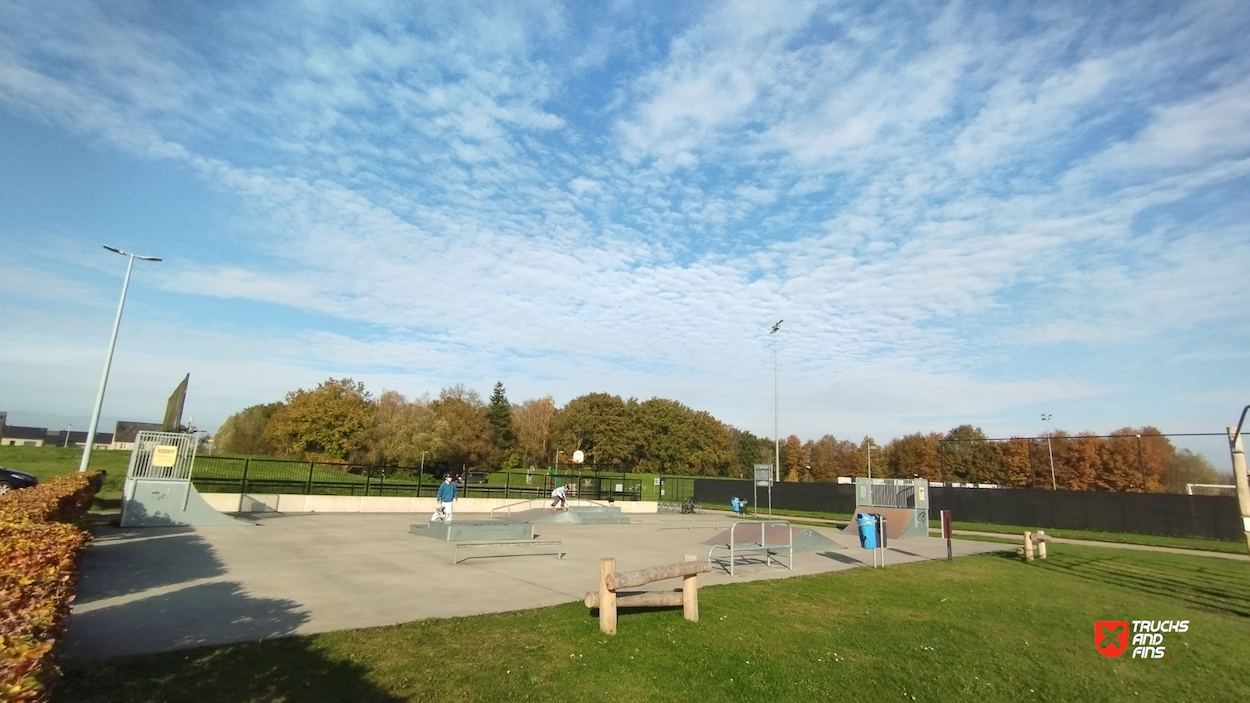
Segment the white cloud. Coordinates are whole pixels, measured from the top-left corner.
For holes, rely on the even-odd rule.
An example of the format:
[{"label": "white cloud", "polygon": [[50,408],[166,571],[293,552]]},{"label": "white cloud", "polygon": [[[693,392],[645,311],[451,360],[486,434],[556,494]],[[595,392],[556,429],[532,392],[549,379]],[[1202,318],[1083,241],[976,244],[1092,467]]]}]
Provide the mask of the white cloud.
[{"label": "white cloud", "polygon": [[[1199,3],[1177,15],[1109,20],[1102,10],[1039,10],[1036,18],[955,4],[941,10],[734,3],[710,8],[665,35],[600,25],[594,36],[632,36],[628,49],[577,47],[575,8],[493,6],[471,15],[453,6],[309,7],[272,26],[263,6],[207,16],[220,50],[187,27],[168,27],[86,6],[65,23],[55,10],[21,4],[0,47],[0,104],[73,133],[76,139],[192,169],[206,184],[239,200],[212,256],[170,260],[148,275],[171,294],[302,313],[297,321],[242,320],[185,348],[215,378],[235,375],[266,388],[349,373],[388,383],[414,379],[409,394],[518,369],[516,384],[576,394],[592,390],[702,398],[742,424],[759,421],[755,385],[769,381],[768,323],[787,318],[783,362],[800,390],[788,399],[808,435],[871,422],[1007,413],[1028,405],[1131,393],[1101,380],[1092,358],[1103,344],[1141,344],[1229,323],[1248,293],[1236,268],[1245,247],[1228,225],[1244,201],[1250,110],[1235,29],[1250,22],[1237,8]],[[4,261],[0,286],[43,290],[65,303],[92,294],[49,261]],[[30,370],[44,348],[73,348],[63,331],[11,342],[7,358]],[[1041,359],[1076,344],[1069,370],[1003,371],[1003,358]],[[1206,36],[1225,49],[1181,52],[1173,63],[1156,55]],[[177,365],[156,352],[131,350],[145,365],[172,372]],[[1221,214],[1207,221],[1184,214],[1199,204]],[[62,368],[78,357],[46,355]]]}]

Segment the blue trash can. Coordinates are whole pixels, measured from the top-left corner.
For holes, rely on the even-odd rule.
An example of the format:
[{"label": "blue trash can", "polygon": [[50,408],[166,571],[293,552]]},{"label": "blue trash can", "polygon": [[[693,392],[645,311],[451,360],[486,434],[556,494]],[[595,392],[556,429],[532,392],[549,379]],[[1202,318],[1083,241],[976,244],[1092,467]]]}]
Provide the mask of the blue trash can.
[{"label": "blue trash can", "polygon": [[877,548],[876,523],[874,516],[870,514],[855,514],[855,519],[862,548],[869,549],[873,549]]}]

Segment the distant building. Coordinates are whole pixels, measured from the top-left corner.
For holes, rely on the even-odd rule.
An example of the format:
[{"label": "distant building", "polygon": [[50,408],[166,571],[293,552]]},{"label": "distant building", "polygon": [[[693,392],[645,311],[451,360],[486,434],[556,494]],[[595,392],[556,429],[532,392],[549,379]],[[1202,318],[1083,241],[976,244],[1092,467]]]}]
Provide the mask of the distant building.
[{"label": "distant building", "polygon": [[44,428],[13,426],[6,425],[3,429],[3,434],[0,438],[0,445],[13,446],[42,447],[49,442],[48,430]]},{"label": "distant building", "polygon": [[[55,447],[82,447],[87,442],[87,432],[68,430],[51,431],[42,427],[27,427],[7,424],[8,413],[0,410],[0,446]],[[137,432],[144,430],[161,431],[162,423],[149,423],[126,421],[118,421],[114,433],[96,432],[93,450],[132,450]]]},{"label": "distant building", "polygon": [[138,431],[151,431],[158,432],[162,431],[162,423],[152,423],[125,421],[118,421],[115,426],[115,431],[108,449],[133,451]]}]

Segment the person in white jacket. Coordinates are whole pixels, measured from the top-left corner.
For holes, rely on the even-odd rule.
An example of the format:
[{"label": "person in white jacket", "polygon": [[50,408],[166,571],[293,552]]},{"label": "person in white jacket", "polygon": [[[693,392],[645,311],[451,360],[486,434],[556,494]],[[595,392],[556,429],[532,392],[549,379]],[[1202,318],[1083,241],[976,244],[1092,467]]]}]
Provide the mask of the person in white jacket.
[{"label": "person in white jacket", "polygon": [[563,484],[556,487],[551,494],[553,501],[551,506],[553,509],[557,507],[557,505],[561,508],[566,508],[566,499],[567,487]]}]

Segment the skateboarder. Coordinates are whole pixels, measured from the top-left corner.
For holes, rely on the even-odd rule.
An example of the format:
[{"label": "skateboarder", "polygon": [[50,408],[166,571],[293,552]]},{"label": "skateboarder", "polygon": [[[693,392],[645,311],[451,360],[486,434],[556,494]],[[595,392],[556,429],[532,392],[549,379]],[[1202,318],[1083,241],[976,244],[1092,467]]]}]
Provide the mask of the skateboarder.
[{"label": "skateboarder", "polygon": [[553,500],[551,507],[554,509],[558,504],[560,508],[566,508],[566,497],[567,487],[563,484],[556,487],[551,493]]},{"label": "skateboarder", "polygon": [[453,478],[449,473],[444,478],[444,482],[439,488],[436,494],[436,510],[430,520],[431,522],[440,520],[446,522],[451,522],[453,511],[452,505],[456,499],[457,493]]}]

